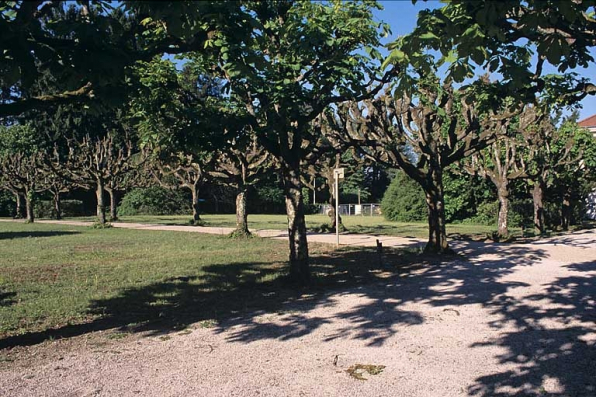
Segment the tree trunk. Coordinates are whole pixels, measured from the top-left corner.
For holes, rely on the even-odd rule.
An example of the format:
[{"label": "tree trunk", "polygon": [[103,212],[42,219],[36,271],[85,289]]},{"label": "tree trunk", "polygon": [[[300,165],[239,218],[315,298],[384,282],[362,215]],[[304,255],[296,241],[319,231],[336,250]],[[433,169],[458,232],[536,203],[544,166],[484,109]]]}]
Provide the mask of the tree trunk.
[{"label": "tree trunk", "polygon": [[58,220],[62,219],[61,214],[61,203],[60,192],[54,192],[54,208],[56,212],[56,219]]},{"label": "tree trunk", "polygon": [[27,191],[25,196],[26,206],[26,222],[29,223],[34,223],[35,218],[34,213],[34,208],[33,210],[34,202],[33,194],[31,191]]},{"label": "tree trunk", "polygon": [[442,171],[439,167],[438,169],[431,170],[430,180],[433,181],[424,187],[426,198],[428,212],[429,238],[424,250],[427,253],[454,253],[449,247],[447,242],[443,186],[442,175]]},{"label": "tree trunk", "polygon": [[106,225],[106,217],[104,197],[104,182],[102,179],[98,179],[96,188],[97,208],[97,214],[98,222],[102,225]]},{"label": "tree trunk", "polygon": [[[330,209],[328,213],[331,222],[330,231],[334,233],[336,226],[335,203],[335,182],[333,173],[333,169],[327,178],[327,184],[329,188],[329,194],[330,198],[329,199]],[[339,226],[341,231],[345,230],[342,219],[340,214],[339,219]]]},{"label": "tree trunk", "polygon": [[108,192],[110,199],[110,221],[116,221],[118,220],[117,211],[117,195],[115,190],[111,188],[109,188],[104,189]]},{"label": "tree trunk", "polygon": [[25,207],[23,203],[23,196],[19,193],[15,193],[16,205],[16,212],[14,218],[17,219],[23,219],[24,217],[24,211]]},{"label": "tree trunk", "polygon": [[568,190],[564,193],[561,211],[561,225],[563,230],[567,231],[569,227],[570,223],[572,210],[571,209],[571,192]]},{"label": "tree trunk", "polygon": [[509,236],[508,223],[509,201],[509,193],[507,180],[495,182],[497,189],[497,193],[499,202],[498,223],[498,235],[501,237],[505,237]]},{"label": "tree trunk", "polygon": [[540,182],[535,182],[532,194],[533,198],[534,210],[534,225],[536,230],[541,234],[545,233],[545,221],[543,201],[544,193],[544,185]]},{"label": "tree trunk", "polygon": [[202,221],[200,217],[199,198],[199,189],[196,185],[191,188],[192,198],[192,211],[193,215],[192,222],[195,225],[199,225],[203,222]]},{"label": "tree trunk", "polygon": [[290,253],[289,259],[290,265],[290,279],[295,282],[302,284],[307,284],[310,280],[309,258],[304,208],[302,193],[302,189],[298,167],[291,169],[286,169],[284,173],[284,187],[286,199],[286,206],[288,222],[289,243]]},{"label": "tree trunk", "polygon": [[246,236],[251,234],[248,228],[247,218],[246,199],[246,194],[247,190],[245,188],[241,188],[238,192],[236,196],[236,229],[232,234],[240,236]]}]

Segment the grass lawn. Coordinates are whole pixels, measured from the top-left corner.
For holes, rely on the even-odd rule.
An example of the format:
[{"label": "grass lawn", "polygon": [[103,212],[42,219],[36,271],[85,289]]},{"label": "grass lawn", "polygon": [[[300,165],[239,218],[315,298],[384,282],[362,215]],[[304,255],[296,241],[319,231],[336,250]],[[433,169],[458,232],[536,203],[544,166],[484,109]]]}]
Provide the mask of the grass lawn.
[{"label": "grass lawn", "polygon": [[[342,220],[350,233],[384,235],[424,238],[428,238],[428,227],[426,222],[414,223],[403,223],[387,221],[382,216],[345,216]],[[287,226],[287,219],[285,215],[270,215],[257,214],[248,216],[249,229],[270,229],[285,230]],[[120,222],[131,222],[176,225],[187,225],[192,216],[180,216],[130,216],[121,218]],[[491,226],[468,224],[449,224],[446,231],[451,235],[485,235],[495,230],[497,226]],[[235,227],[235,214],[213,215],[207,214],[202,216],[207,226],[220,227]],[[329,217],[322,215],[306,215],[307,227],[311,230],[319,228],[323,224],[329,224]],[[94,221],[95,217],[85,217],[72,219]],[[512,227],[512,234],[520,234],[520,230]]]},{"label": "grass lawn", "polygon": [[[257,238],[236,240],[225,237],[194,233],[150,231],[119,229],[98,229],[60,225],[0,222],[0,349],[24,344],[37,343],[50,338],[72,336],[98,330],[118,328],[127,332],[141,331],[178,330],[196,322],[208,324],[224,316],[248,310],[278,310],[284,303],[299,298],[304,291],[286,284],[281,276],[286,272],[287,245],[285,241]],[[311,244],[311,266],[316,279],[311,289],[322,291],[337,285],[343,288],[376,277],[370,271],[377,261],[376,252],[368,249],[346,249],[334,251],[327,246]],[[395,253],[394,259],[403,264],[398,255],[413,255],[406,253]]]}]

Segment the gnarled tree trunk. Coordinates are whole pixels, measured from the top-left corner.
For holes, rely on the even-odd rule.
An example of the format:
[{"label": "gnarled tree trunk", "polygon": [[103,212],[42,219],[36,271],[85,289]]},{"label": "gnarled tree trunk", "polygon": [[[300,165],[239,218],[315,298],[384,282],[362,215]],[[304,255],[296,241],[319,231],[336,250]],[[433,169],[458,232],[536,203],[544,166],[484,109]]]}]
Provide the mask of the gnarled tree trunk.
[{"label": "gnarled tree trunk", "polygon": [[117,193],[114,189],[110,188],[105,188],[105,189],[108,193],[110,200],[110,221],[114,221],[118,220],[117,211]]},{"label": "gnarled tree trunk", "polygon": [[97,211],[98,222],[102,225],[106,224],[106,214],[105,210],[104,191],[104,182],[102,178],[98,178],[96,184]]},{"label": "gnarled tree trunk", "polygon": [[60,192],[54,192],[53,195],[54,195],[53,199],[54,203],[54,208],[56,212],[56,219],[58,220],[62,219],[61,212],[61,203]]},{"label": "gnarled tree trunk", "polygon": [[532,194],[533,198],[534,212],[534,225],[536,230],[541,234],[545,233],[545,218],[543,201],[544,197],[544,184],[540,182],[535,182]]},{"label": "gnarled tree trunk", "polygon": [[501,237],[506,237],[509,235],[508,224],[509,202],[509,196],[508,183],[506,179],[498,181],[493,181],[497,188],[497,193],[499,202],[498,223],[498,235]]},{"label": "gnarled tree trunk", "polygon": [[307,284],[310,280],[309,258],[304,208],[302,193],[302,188],[298,166],[297,168],[284,170],[284,188],[286,199],[286,206],[288,222],[289,243],[290,253],[290,279],[295,282],[303,284]]},{"label": "gnarled tree trunk", "polygon": [[16,211],[14,217],[16,219],[22,219],[26,216],[24,215],[25,207],[23,201],[23,196],[19,193],[15,193],[16,205]]},{"label": "gnarled tree trunk", "polygon": [[232,233],[235,235],[242,235],[246,236],[251,234],[248,228],[247,218],[246,199],[246,195],[247,191],[246,188],[242,188],[237,192],[236,199],[236,230]]},{"label": "gnarled tree trunk", "polygon": [[447,240],[444,201],[444,197],[442,175],[442,170],[439,168],[431,170],[430,180],[433,182],[424,184],[423,188],[425,192],[428,212],[429,238],[424,250],[426,253],[452,253],[453,251],[449,248]]},{"label": "gnarled tree trunk", "polygon": [[571,193],[568,189],[564,194],[563,198],[561,212],[561,225],[563,230],[567,231],[571,222],[571,215],[572,211],[571,206]]},{"label": "gnarled tree trunk", "polygon": [[25,195],[26,207],[26,222],[29,223],[34,223],[35,218],[34,211],[34,207],[33,209],[34,203],[33,192],[31,191],[27,191]]},{"label": "gnarled tree trunk", "polygon": [[192,195],[192,215],[193,213],[192,223],[196,225],[201,225],[202,221],[200,217],[199,194],[199,187],[195,185],[190,187],[190,188]]}]

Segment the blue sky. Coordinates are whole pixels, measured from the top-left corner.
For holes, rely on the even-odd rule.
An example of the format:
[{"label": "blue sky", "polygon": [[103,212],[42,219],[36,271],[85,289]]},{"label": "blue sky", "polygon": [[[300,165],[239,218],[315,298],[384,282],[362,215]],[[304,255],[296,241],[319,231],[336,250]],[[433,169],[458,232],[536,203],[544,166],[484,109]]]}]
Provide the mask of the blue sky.
[{"label": "blue sky", "polygon": [[[380,1],[385,10],[375,12],[376,18],[389,24],[393,34],[389,41],[392,41],[400,35],[406,34],[412,31],[416,25],[417,15],[419,11],[427,8],[437,8],[444,5],[438,1],[418,1],[414,6],[410,0],[395,0],[393,1]],[[587,96],[581,103],[583,109],[580,109],[580,119],[596,114],[596,96]],[[588,69],[578,69],[574,70],[577,74],[593,79],[596,75],[596,63],[593,63]],[[545,68],[545,73],[556,73],[555,68]],[[592,55],[596,60],[596,50],[592,49]]]}]

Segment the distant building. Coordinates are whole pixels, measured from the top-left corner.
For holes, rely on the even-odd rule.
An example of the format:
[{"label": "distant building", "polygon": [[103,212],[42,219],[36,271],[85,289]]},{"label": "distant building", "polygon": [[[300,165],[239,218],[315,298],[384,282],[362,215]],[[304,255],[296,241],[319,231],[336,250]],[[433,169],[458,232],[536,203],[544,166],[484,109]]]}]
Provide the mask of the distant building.
[{"label": "distant building", "polygon": [[596,138],[596,115],[593,115],[580,121],[578,123],[579,126],[588,129]]},{"label": "distant building", "polygon": [[[596,190],[589,194],[586,200],[587,211],[586,216],[589,220],[590,219],[596,220]],[[592,133],[596,139],[596,114],[589,117],[578,122],[578,126],[585,128]]]}]

